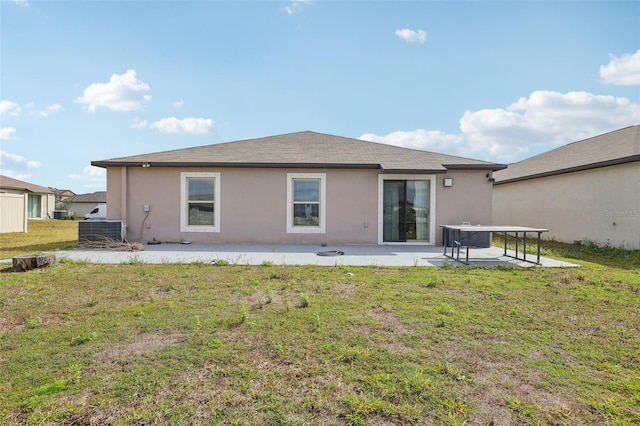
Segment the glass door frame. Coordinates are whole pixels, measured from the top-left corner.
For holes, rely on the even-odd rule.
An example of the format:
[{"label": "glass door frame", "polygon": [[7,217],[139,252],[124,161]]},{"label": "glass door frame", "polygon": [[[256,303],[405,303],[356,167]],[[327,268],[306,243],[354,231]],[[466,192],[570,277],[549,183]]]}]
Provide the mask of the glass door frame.
[{"label": "glass door frame", "polygon": [[[415,174],[378,174],[378,245],[387,245],[435,245],[436,215],[436,176],[432,174],[431,175]],[[429,241],[422,240],[402,242],[385,242],[383,234],[384,216],[384,183],[386,180],[399,181],[429,181]]]}]

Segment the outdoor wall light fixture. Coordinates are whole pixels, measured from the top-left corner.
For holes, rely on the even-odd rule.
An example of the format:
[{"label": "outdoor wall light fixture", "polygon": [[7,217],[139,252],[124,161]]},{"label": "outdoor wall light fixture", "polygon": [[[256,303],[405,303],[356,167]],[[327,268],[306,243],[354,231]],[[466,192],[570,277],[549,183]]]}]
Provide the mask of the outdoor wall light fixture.
[{"label": "outdoor wall light fixture", "polygon": [[444,178],[443,181],[443,186],[446,187],[452,187],[453,185],[453,179],[451,178]]},{"label": "outdoor wall light fixture", "polygon": [[150,165],[149,163],[143,163],[142,166],[143,168],[147,168],[151,166]]},{"label": "outdoor wall light fixture", "polygon": [[486,175],[488,182],[492,182],[491,183],[495,182],[495,178],[493,178],[491,174],[486,174]]}]

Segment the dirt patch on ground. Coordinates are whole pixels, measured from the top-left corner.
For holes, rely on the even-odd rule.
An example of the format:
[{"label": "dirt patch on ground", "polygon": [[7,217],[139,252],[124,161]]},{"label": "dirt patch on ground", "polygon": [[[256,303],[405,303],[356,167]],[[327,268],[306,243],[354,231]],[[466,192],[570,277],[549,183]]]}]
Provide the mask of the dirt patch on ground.
[{"label": "dirt patch on ground", "polygon": [[348,298],[354,296],[358,290],[357,285],[347,283],[339,282],[332,285],[329,289],[329,291],[338,295],[344,298]]},{"label": "dirt patch on ground", "polygon": [[26,328],[27,324],[24,318],[12,318],[0,317],[0,331],[5,332],[9,332],[18,331],[22,330]]},{"label": "dirt patch on ground", "polygon": [[313,296],[306,296],[302,293],[285,290],[280,290],[266,289],[261,291],[257,291],[251,295],[233,296],[229,298],[230,302],[245,305],[251,311],[259,310],[267,306],[286,307],[293,308],[303,306],[305,298],[312,298]]},{"label": "dirt patch on ground", "polygon": [[169,346],[182,343],[188,339],[188,335],[183,333],[169,333],[165,334],[155,333],[148,333],[135,336],[129,343],[106,349],[95,354],[94,358],[99,361],[106,363],[116,363],[124,359],[134,356],[140,355],[157,351]]},{"label": "dirt patch on ground", "polygon": [[[465,399],[469,402],[473,412],[468,421],[468,425],[484,425],[505,426],[527,423],[557,424],[558,419],[564,419],[566,424],[579,426],[584,425],[585,412],[587,408],[549,390],[543,373],[537,374],[523,374],[527,369],[518,370],[513,361],[502,358],[479,345],[475,351],[462,349],[462,345],[452,343],[448,358],[456,365],[465,365],[471,370],[457,379],[464,382],[463,390]],[[531,407],[538,407],[537,413],[544,413],[541,417],[532,415]]]},{"label": "dirt patch on ground", "polygon": [[30,328],[38,328],[45,325],[57,325],[62,324],[66,321],[58,315],[54,314],[43,314],[39,316],[31,316],[27,317],[23,316],[13,317],[0,317],[0,331],[5,332],[10,332],[21,331]]},{"label": "dirt patch on ground", "polygon": [[371,309],[368,313],[369,316],[379,322],[383,330],[390,333],[397,335],[404,335],[411,332],[415,331],[412,327],[405,324],[400,321],[397,317],[394,312],[382,310],[383,309]]},{"label": "dirt patch on ground", "polygon": [[[415,330],[411,327],[403,323],[396,317],[395,313],[378,309],[371,309],[367,314],[377,322],[387,338],[385,342],[380,343],[380,347],[390,352],[399,353],[413,350],[403,342],[403,338],[408,334]],[[363,334],[374,334],[379,333],[378,331],[368,330],[365,333],[363,329]]]}]

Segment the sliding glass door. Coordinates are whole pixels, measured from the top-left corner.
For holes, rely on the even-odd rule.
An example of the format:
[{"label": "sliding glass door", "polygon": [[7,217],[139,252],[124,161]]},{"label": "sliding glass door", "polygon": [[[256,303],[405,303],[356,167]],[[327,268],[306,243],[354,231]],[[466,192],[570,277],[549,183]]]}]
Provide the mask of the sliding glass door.
[{"label": "sliding glass door", "polygon": [[383,187],[383,242],[430,241],[430,217],[429,212],[430,180],[384,180]]}]

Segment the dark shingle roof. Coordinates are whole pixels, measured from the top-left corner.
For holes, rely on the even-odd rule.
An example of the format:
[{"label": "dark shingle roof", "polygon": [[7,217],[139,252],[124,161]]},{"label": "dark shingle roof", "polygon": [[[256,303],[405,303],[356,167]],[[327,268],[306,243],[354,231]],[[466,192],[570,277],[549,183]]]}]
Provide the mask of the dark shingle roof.
[{"label": "dark shingle roof", "polygon": [[107,191],[96,191],[98,192],[83,194],[78,194],[67,198],[67,201],[77,203],[106,203],[106,199]]},{"label": "dark shingle roof", "polygon": [[24,191],[35,193],[48,194],[52,194],[55,192],[49,188],[44,187],[29,183],[5,176],[0,175],[0,188]]},{"label": "dark shingle roof", "polygon": [[281,135],[216,144],[98,161],[92,161],[92,165],[101,167],[118,166],[134,166],[148,163],[151,166],[180,167],[188,166],[243,167],[293,167],[316,168],[376,168],[391,172],[428,172],[433,173],[444,172],[449,168],[499,170],[506,166],[488,162],[371,142],[355,139],[307,131]]},{"label": "dark shingle roof", "polygon": [[512,182],[602,167],[618,164],[640,161],[640,125],[636,125],[572,143],[516,163],[512,164],[506,169],[495,173],[496,184]]}]

